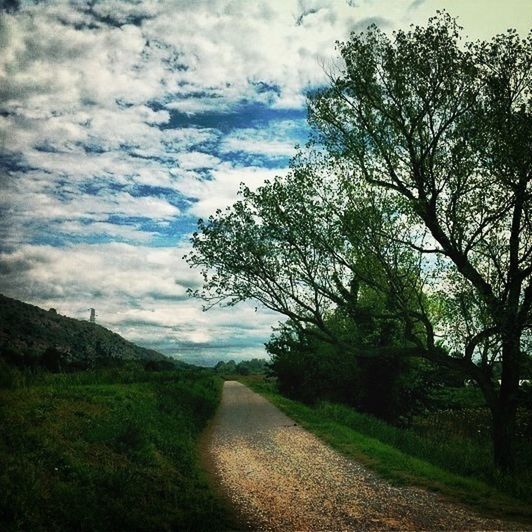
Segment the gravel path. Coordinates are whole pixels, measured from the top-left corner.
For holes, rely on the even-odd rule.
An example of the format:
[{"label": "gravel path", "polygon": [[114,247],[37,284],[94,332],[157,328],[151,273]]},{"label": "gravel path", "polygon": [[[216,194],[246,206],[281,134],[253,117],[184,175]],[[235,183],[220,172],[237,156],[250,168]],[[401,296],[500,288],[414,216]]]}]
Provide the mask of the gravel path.
[{"label": "gravel path", "polygon": [[463,508],[449,503],[436,495],[417,488],[393,487],[362,466],[341,456],[293,421],[262,397],[236,381],[227,381],[225,385],[221,404],[214,421],[207,446],[208,460],[221,489],[247,527],[254,530],[288,531],[293,530],[459,530],[516,529],[507,523],[484,519]]}]

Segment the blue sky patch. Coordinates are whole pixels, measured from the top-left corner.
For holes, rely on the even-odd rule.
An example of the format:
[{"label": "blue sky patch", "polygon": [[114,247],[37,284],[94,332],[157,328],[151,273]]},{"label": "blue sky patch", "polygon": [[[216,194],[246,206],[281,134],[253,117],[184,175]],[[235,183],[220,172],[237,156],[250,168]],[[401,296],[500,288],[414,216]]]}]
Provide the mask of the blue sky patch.
[{"label": "blue sky patch", "polygon": [[[6,295],[85,320],[87,306],[96,307],[99,322],[135,342],[164,350],[168,354],[202,363],[214,363],[221,358],[247,358],[264,355],[263,343],[280,317],[252,303],[211,310],[207,317],[201,311],[202,301],[186,298],[186,289],[200,286],[203,278],[181,258],[190,250],[188,235],[196,229],[196,221],[234,203],[241,181],[254,188],[277,175],[285,175],[296,144],[304,145],[309,136],[305,98],[329,82],[326,71],[341,66],[335,44],[373,21],[387,28],[408,28],[410,24],[424,24],[430,15],[428,5],[443,7],[444,0],[425,2],[397,0],[392,4],[373,0],[302,2],[267,2],[267,8],[249,0],[175,2],[23,0],[7,2],[9,31],[2,33],[2,66],[0,74],[0,125],[2,132],[0,218],[0,290]],[[504,31],[510,21],[522,34],[530,30],[522,0],[509,0],[505,3],[490,1],[490,9],[475,11],[474,23],[466,30],[475,38]],[[468,2],[454,2],[468,24],[473,9]]]},{"label": "blue sky patch", "polygon": [[208,112],[192,115],[172,110],[170,111],[171,119],[165,127],[171,128],[188,127],[215,128],[224,133],[227,133],[236,128],[267,127],[270,122],[281,120],[306,120],[306,110],[296,109],[272,109],[260,103],[248,102],[243,102],[235,109],[228,112]]}]

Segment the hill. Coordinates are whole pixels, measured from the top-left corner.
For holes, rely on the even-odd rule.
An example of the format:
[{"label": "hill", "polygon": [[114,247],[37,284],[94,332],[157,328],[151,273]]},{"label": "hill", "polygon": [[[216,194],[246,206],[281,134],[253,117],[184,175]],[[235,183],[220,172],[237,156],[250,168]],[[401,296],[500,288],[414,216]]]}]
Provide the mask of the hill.
[{"label": "hill", "polygon": [[48,311],[0,294],[0,356],[9,362],[26,366],[36,365],[46,359],[45,365],[57,366],[57,369],[72,368],[85,369],[103,365],[112,365],[113,361],[136,360],[161,364],[168,362],[180,367],[185,364],[176,362],[156,351],[138,346],[100,325],[63,316],[52,310]]}]

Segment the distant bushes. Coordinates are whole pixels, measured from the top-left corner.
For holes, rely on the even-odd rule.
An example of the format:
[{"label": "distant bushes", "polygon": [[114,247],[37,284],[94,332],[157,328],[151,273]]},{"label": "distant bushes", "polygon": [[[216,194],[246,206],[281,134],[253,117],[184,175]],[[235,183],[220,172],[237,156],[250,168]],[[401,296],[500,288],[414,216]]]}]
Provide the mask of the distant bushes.
[{"label": "distant bushes", "polygon": [[279,390],[288,397],[312,404],[320,400],[346,404],[395,424],[407,423],[412,416],[425,409],[430,401],[430,392],[437,382],[434,369],[429,363],[423,360],[402,357],[394,354],[392,348],[389,355],[382,355],[377,358],[363,358],[309,335],[296,334],[286,329],[271,339],[266,347],[271,357],[270,367],[273,375],[277,378]]},{"label": "distant bushes", "polygon": [[40,358],[40,363],[43,368],[52,372],[57,372],[61,371],[63,365],[67,365],[62,363],[63,355],[60,351],[53,347],[48,347]]},{"label": "distant bushes", "polygon": [[22,386],[46,380],[46,373],[80,373],[79,380],[87,379],[94,372],[102,375],[108,370],[107,375],[111,375],[114,369],[116,374],[127,375],[133,372],[137,380],[143,372],[159,372],[174,371],[179,368],[186,369],[186,365],[169,359],[135,360],[106,356],[101,356],[85,359],[78,359],[54,347],[49,347],[40,355],[34,355],[18,352],[10,348],[0,348],[0,388],[9,388]]},{"label": "distant bushes", "polygon": [[263,374],[268,370],[267,360],[255,358],[250,360],[244,360],[237,363],[233,360],[227,362],[223,361],[219,361],[216,365],[214,369],[217,374],[228,375],[235,374],[240,375]]},{"label": "distant bushes", "polygon": [[5,346],[0,348],[0,360],[4,362],[7,365],[19,368],[23,368],[34,369],[40,366],[40,357],[26,352],[22,352]]},{"label": "distant bushes", "polygon": [[143,363],[145,371],[170,371],[176,369],[176,364],[170,360],[148,360]]}]

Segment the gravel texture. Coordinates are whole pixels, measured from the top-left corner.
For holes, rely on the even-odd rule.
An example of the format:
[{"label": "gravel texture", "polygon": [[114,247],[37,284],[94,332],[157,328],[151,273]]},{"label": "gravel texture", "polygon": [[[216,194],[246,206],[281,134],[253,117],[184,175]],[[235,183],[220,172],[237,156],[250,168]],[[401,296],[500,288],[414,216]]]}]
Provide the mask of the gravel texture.
[{"label": "gravel texture", "polygon": [[212,470],[221,490],[230,501],[245,527],[255,530],[290,531],[355,530],[463,530],[516,529],[507,523],[482,518],[459,506],[451,504],[435,494],[416,488],[394,487],[357,463],[343,457],[302,428],[262,397],[238,382],[228,381],[225,385],[221,404],[211,429],[207,449]]}]

